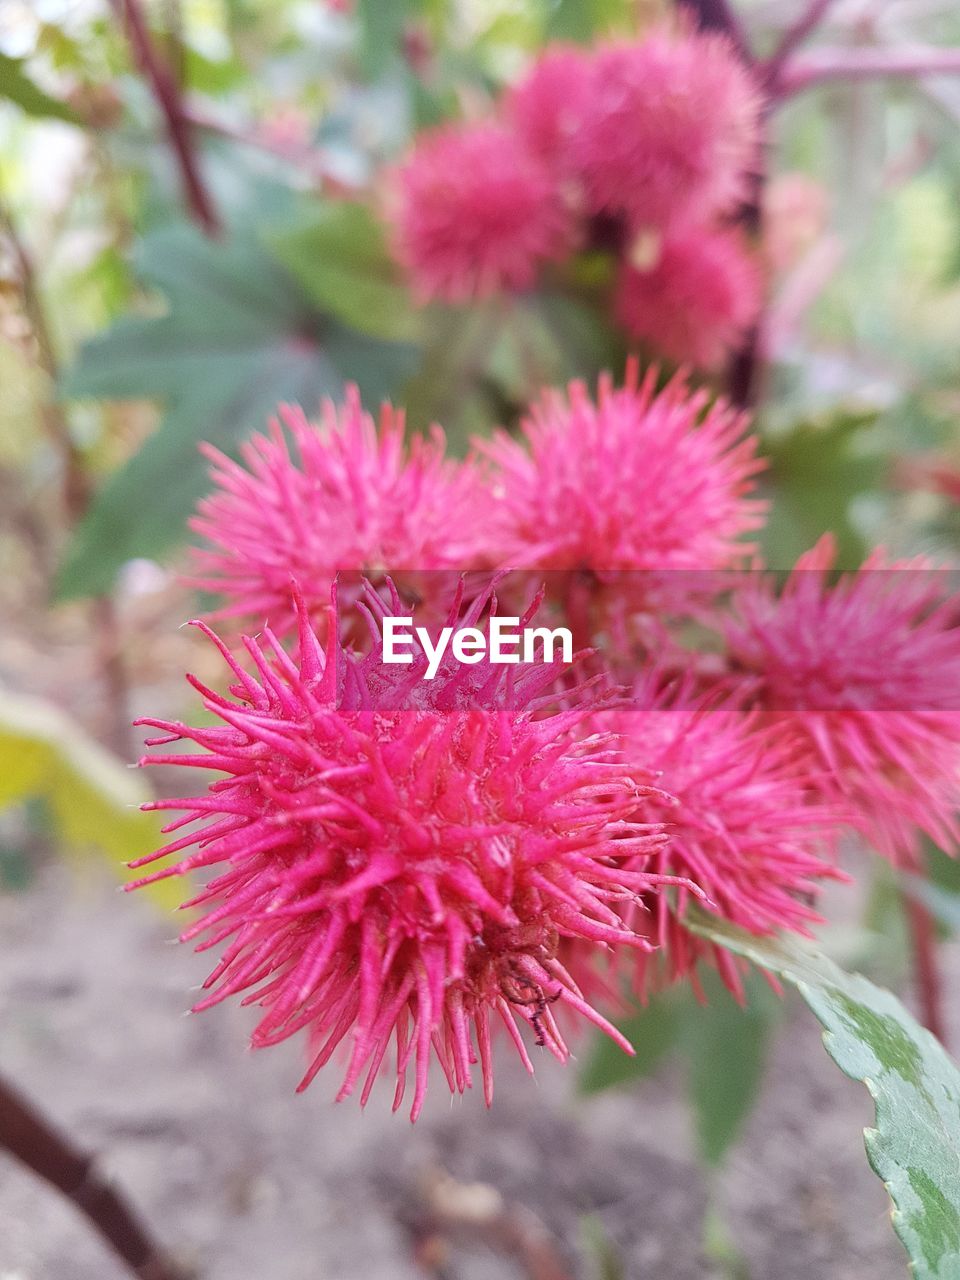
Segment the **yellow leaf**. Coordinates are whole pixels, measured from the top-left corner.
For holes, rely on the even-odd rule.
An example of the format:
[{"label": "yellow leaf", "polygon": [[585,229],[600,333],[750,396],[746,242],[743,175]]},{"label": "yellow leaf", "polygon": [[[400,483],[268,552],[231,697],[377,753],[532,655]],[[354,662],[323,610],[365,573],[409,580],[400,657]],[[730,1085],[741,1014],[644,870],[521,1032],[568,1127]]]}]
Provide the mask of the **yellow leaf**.
[{"label": "yellow leaf", "polygon": [[[0,690],[0,808],[38,796],[46,801],[65,851],[81,854],[95,852],[104,856],[122,880],[133,879],[124,864],[163,844],[158,815],[141,811],[139,806],[152,797],[142,779],[90,737],[65,714],[48,702]],[[162,906],[173,908],[183,899],[183,888],[166,880],[148,890]]]}]

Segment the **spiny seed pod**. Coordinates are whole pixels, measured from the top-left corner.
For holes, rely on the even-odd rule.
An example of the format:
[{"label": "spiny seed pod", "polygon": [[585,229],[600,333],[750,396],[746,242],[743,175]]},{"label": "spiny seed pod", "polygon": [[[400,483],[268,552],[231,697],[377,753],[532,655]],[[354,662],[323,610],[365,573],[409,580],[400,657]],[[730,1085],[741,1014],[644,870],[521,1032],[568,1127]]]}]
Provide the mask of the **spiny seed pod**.
[{"label": "spiny seed pod", "polygon": [[544,263],[566,257],[574,246],[574,222],[554,173],[509,129],[493,122],[469,126],[447,126],[421,137],[407,162],[395,173],[393,217],[395,253],[408,270],[414,289],[423,302],[436,298],[453,302],[530,289]]},{"label": "spiny seed pod", "polygon": [[[376,646],[361,660],[343,651],[332,619],[324,652],[298,594],[299,658],[294,663],[269,629],[245,643],[256,673],[251,675],[202,623],[234,674],[228,697],[193,681],[217,725],[196,727],[159,720],[141,721],[162,731],[149,746],[191,740],[200,754],[154,754],[143,763],[212,768],[226,775],[202,795],[156,801],[152,807],[186,811],[165,829],[172,833],[197,820],[201,825],[140,862],[193,851],[144,881],[213,867],[219,871],[189,906],[203,913],[182,935],[203,949],[225,945],[198,1010],[240,993],[263,1011],[252,1044],[271,1045],[307,1027],[314,1052],[302,1089],[345,1041],[348,1061],[339,1098],[350,1094],[363,1076],[360,1100],[365,1103],[392,1041],[396,1041],[397,1108],[411,1060],[416,1078],[411,1118],[422,1110],[431,1055],[440,1062],[451,1090],[465,1091],[479,1059],[487,1103],[492,1097],[491,1017],[503,1023],[527,1068],[533,1069],[520,1029],[524,1025],[561,1061],[569,1054],[555,1015],[564,1008],[596,1024],[629,1052],[629,1044],[587,1001],[559,956],[565,940],[647,949],[648,939],[622,923],[624,903],[679,881],[643,869],[667,836],[644,816],[651,787],[621,765],[610,735],[576,736],[587,704],[556,710],[543,691],[554,677],[550,667],[465,666],[448,657],[433,680],[425,681],[423,654],[410,665],[387,665]],[[477,622],[488,600],[482,597],[463,616],[465,625]]]}]

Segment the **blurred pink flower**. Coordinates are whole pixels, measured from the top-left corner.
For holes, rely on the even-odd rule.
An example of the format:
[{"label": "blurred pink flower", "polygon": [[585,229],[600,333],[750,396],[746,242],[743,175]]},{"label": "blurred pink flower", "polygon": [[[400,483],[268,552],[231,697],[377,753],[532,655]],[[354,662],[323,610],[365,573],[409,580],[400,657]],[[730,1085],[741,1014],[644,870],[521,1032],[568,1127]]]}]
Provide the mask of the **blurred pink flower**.
[{"label": "blurred pink flower", "polygon": [[[628,1042],[589,1005],[558,956],[562,940],[580,940],[599,951],[615,944],[642,950],[650,945],[620,921],[624,900],[677,881],[647,872],[645,863],[667,837],[644,817],[651,788],[620,764],[611,739],[573,737],[584,710],[552,710],[544,693],[552,669],[444,663],[434,681],[423,681],[423,656],[411,666],[384,665],[377,645],[361,660],[341,649],[332,624],[324,653],[299,600],[299,659],[295,665],[268,628],[262,642],[244,640],[256,674],[249,674],[211,632],[234,676],[228,698],[192,679],[216,725],[196,727],[151,718],[140,722],[161,730],[147,745],[192,741],[201,752],[151,755],[142,763],[211,768],[224,775],[203,795],[157,801],[150,808],[185,811],[165,828],[172,834],[197,821],[201,825],[135,865],[178,854],[181,860],[138,883],[206,867],[219,870],[191,904],[205,913],[181,935],[202,950],[225,944],[197,1010],[239,994],[263,1011],[252,1044],[272,1045],[308,1027],[314,1056],[300,1087],[305,1088],[342,1042],[347,1063],[340,1099],[360,1084],[364,1103],[394,1040],[398,1079],[394,1108],[401,1104],[408,1064],[414,1064],[413,1119],[422,1109],[431,1057],[436,1055],[452,1091],[471,1086],[472,1066],[479,1061],[486,1101],[492,1098],[491,1020],[502,1022],[527,1069],[533,1069],[521,1032],[523,1024],[561,1061],[569,1055],[554,1013],[565,1008],[599,1026],[630,1053]],[[465,625],[477,623],[487,602],[482,596],[464,614]],[[370,623],[386,609],[369,591]]]},{"label": "blurred pink flower", "polygon": [[888,857],[912,864],[918,856],[921,831],[949,852],[957,846],[960,797],[960,630],[956,600],[945,592],[946,581],[924,559],[894,563],[876,550],[858,572],[847,574],[831,585],[830,574],[836,558],[835,543],[829,534],[799,561],[779,596],[768,575],[758,575],[736,592],[734,616],[725,624],[731,659],[743,682],[744,693],[781,716],[805,736],[807,774],[828,802],[844,809],[851,824]]},{"label": "blurred pink flower", "polygon": [[506,116],[526,146],[554,170],[566,175],[572,173],[572,145],[579,128],[589,89],[590,56],[578,47],[558,44],[548,47],[536,60],[525,75],[508,93],[506,99]]},{"label": "blurred pink flower", "polygon": [[420,136],[412,154],[394,175],[393,237],[396,254],[407,269],[419,298],[460,302],[505,291],[522,291],[533,287],[542,264],[568,255],[574,243],[574,223],[554,176],[541,160],[528,151],[514,132],[493,122],[466,126],[446,126]]},{"label": "blurred pink flower", "polygon": [[700,224],[735,207],[746,195],[750,170],[756,166],[760,134],[760,94],[742,63],[724,36],[655,31],[638,43],[613,43],[599,49],[595,56],[582,124],[576,139],[577,161],[591,207],[597,212],[624,214],[635,230]]},{"label": "blurred pink flower", "polygon": [[[621,737],[624,757],[652,770],[666,793],[652,795],[649,808],[668,825],[671,838],[648,864],[661,872],[689,878],[702,888],[709,900],[703,909],[752,933],[769,934],[784,929],[807,935],[810,924],[821,919],[809,903],[821,880],[842,876],[825,856],[831,853],[830,829],[838,817],[812,801],[815,795],[804,785],[796,760],[802,747],[785,726],[715,698],[687,697],[683,685],[660,692],[653,674],[639,684],[633,705],[600,714],[596,723]],[[726,984],[737,996],[743,995],[739,969],[729,952],[701,940],[683,921],[690,896],[681,889],[673,900],[659,894],[646,920],[640,908],[628,904],[624,921],[642,933],[646,929],[661,950],[637,955],[637,988],[643,993],[651,981],[689,976],[696,986],[696,963],[710,957]]]},{"label": "blurred pink flower", "polygon": [[648,267],[624,263],[614,305],[620,323],[634,337],[648,342],[656,351],[678,363],[688,363],[713,371],[736,349],[759,314],[762,300],[762,274],[742,235],[731,231],[697,228],[661,241]]},{"label": "blurred pink flower", "polygon": [[405,440],[403,415],[384,405],[378,425],[362,407],[356,387],[350,387],[342,405],[325,402],[320,424],[310,423],[299,407],[284,406],[279,412],[286,430],[274,419],[268,436],[256,436],[242,448],[242,465],[209,446],[205,450],[212,463],[213,494],[202,501],[190,526],[210,545],[194,552],[194,584],[225,597],[218,615],[268,621],[282,633],[292,626],[290,580],[296,577],[312,610],[325,610],[336,571],[462,569],[472,559],[478,522],[480,482],[473,467],[446,459],[443,432],[435,427],[432,437]]},{"label": "blurred pink flower", "polygon": [[488,538],[497,563],[504,567],[589,570],[716,570],[736,563],[749,548],[737,539],[761,525],[764,504],[750,497],[754,476],[762,467],[743,415],[704,391],[691,391],[682,375],[656,393],[657,369],[650,369],[639,383],[636,361],[629,362],[624,387],[615,390],[608,376],[601,379],[596,403],[582,382],[571,383],[566,396],[555,390],[546,392],[522,425],[522,443],[500,431],[492,440],[475,440],[475,448],[492,463]]}]

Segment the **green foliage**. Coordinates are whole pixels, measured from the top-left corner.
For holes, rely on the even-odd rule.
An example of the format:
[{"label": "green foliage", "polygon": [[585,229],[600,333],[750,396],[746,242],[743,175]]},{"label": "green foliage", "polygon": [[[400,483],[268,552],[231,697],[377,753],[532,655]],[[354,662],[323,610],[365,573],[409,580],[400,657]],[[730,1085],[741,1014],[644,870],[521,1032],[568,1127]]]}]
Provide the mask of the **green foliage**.
[{"label": "green foliage", "polygon": [[866,1149],[872,1168],[884,1182],[893,1202],[893,1225],[909,1255],[912,1271],[919,1280],[956,1280],[960,1275],[960,1072],[939,1042],[915,1021],[894,996],[857,974],[848,974],[809,945],[794,939],[759,939],[702,913],[693,913],[692,924],[705,938],[774,973],[796,988],[824,1027],[824,1045],[843,1073],[865,1084],[876,1104],[876,1127],[865,1132]]},{"label": "green foliage", "polygon": [[[60,845],[77,854],[96,853],[105,858],[116,875],[122,871],[123,864],[158,847],[163,841],[157,814],[141,812],[138,806],[151,797],[139,778],[95,742],[57,708],[43,701],[2,692],[0,696],[0,810],[42,797]],[[162,903],[172,905],[175,900],[163,882],[153,891]]]},{"label": "green foliage", "polygon": [[644,1008],[632,1016],[618,1021],[618,1027],[634,1048],[635,1056],[629,1056],[606,1036],[596,1036],[590,1054],[581,1070],[578,1082],[580,1090],[587,1095],[616,1086],[631,1083],[649,1076],[679,1044],[687,994],[672,989],[651,998]]},{"label": "green foliage", "polygon": [[719,1280],[753,1280],[747,1260],[740,1250],[720,1208],[715,1204],[709,1204],[704,1217],[702,1249],[704,1256],[716,1273]]},{"label": "green foliage", "polygon": [[295,229],[276,232],[268,236],[268,245],[279,261],[287,268],[313,302],[359,333],[383,339],[409,339],[416,334],[418,317],[400,273],[387,251],[382,223],[366,205],[349,201],[323,202],[313,202],[309,217]]},{"label": "green foliage", "polygon": [[404,35],[407,31],[416,28],[424,29],[432,40],[442,43],[445,29],[453,7],[449,0],[357,0],[355,12],[359,28],[359,53],[362,72],[373,81],[388,74],[402,61]]},{"label": "green foliage", "polygon": [[779,1015],[777,999],[761,979],[749,983],[747,1000],[741,1008],[717,980],[708,983],[709,999],[708,1004],[691,1009],[683,1027],[689,1079],[688,1086],[696,1122],[696,1131],[701,1153],[707,1163],[714,1166],[721,1164],[728,1150],[740,1135],[758,1097],[771,1037]]},{"label": "green foliage", "polygon": [[612,28],[622,23],[630,7],[625,5],[622,0],[546,0],[548,13],[547,22],[547,34],[550,39],[587,43],[599,35],[606,34]]},{"label": "green foliage", "polygon": [[68,105],[50,96],[32,80],[25,70],[25,60],[12,57],[0,52],[0,98],[12,102],[32,117],[54,119],[69,123],[77,123],[77,118]]},{"label": "green foliage", "polygon": [[698,1002],[689,989],[674,988],[651,999],[642,1011],[618,1025],[636,1050],[636,1057],[629,1057],[607,1038],[599,1037],[580,1077],[580,1087],[586,1094],[645,1078],[667,1058],[677,1056],[685,1062],[688,1091],[700,1152],[707,1165],[719,1165],[740,1134],[756,1100],[770,1039],[779,1015],[779,1002],[764,982],[753,974],[748,984],[748,998],[741,1008],[714,975],[705,975],[706,1005]]},{"label": "green foliage", "polygon": [[949,934],[955,934],[960,928],[960,895],[934,882],[926,881],[917,876],[904,875],[903,880],[907,892],[925,905],[938,924]]},{"label": "green foliage", "polygon": [[357,0],[356,11],[361,33],[360,48],[361,64],[365,74],[372,78],[382,75],[399,54],[405,25],[416,5],[412,0]]},{"label": "green foliage", "polygon": [[955,935],[960,929],[960,862],[944,853],[927,838],[924,842],[924,876],[901,872],[898,878],[901,886],[914,897],[924,904],[941,927],[942,932],[947,936]]},{"label": "green foliage", "polygon": [[493,299],[464,309],[434,305],[423,315],[424,355],[418,374],[405,391],[408,420],[418,430],[437,420],[443,424],[454,451],[464,453],[471,433],[488,434],[493,424],[510,426],[545,386],[562,385],[575,376],[593,384],[601,370],[622,370],[626,356],[623,345],[589,303],[564,293],[547,291],[516,299]]},{"label": "green foliage", "polygon": [[150,235],[142,244],[137,263],[139,277],[166,297],[168,311],[159,317],[126,317],[108,332],[87,344],[63,387],[65,396],[115,399],[157,397],[165,402],[165,414],[159,427],[135,456],[108,480],[75,535],[60,574],[61,595],[78,596],[106,589],[122,563],[134,556],[157,556],[181,540],[186,518],[206,486],[206,468],[196,446],[204,439],[229,452],[251,431],[263,427],[279,402],[296,401],[311,409],[322,396],[339,396],[347,382],[356,382],[366,400],[374,402],[393,391],[413,371],[415,349],[359,334],[316,306],[291,277],[274,262],[254,233],[240,230],[222,242],[211,242],[186,225],[178,224]]},{"label": "green foliage", "polygon": [[607,1234],[600,1218],[594,1215],[587,1215],[582,1219],[581,1228],[585,1251],[593,1261],[596,1280],[626,1280],[626,1271],[618,1250]]},{"label": "green foliage", "polygon": [[804,422],[781,435],[764,439],[764,451],[770,462],[767,481],[773,500],[762,538],[767,562],[774,568],[787,569],[827,531],[837,538],[839,567],[858,567],[868,546],[852,520],[851,505],[855,498],[877,486],[884,468],[878,456],[864,447],[864,435],[877,419],[874,413],[848,413],[838,414],[823,422]]}]

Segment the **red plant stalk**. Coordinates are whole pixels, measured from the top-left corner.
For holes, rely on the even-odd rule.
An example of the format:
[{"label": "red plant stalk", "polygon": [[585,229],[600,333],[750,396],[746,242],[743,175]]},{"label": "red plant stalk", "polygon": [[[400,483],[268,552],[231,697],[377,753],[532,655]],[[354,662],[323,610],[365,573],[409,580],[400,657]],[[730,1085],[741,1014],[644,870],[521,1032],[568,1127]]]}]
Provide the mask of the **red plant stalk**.
[{"label": "red plant stalk", "polygon": [[903,900],[913,952],[914,975],[921,1021],[943,1045],[948,1044],[943,1005],[943,990],[936,932],[936,922],[925,904],[908,891],[903,893]]},{"label": "red plant stalk", "polygon": [[138,0],[112,0],[113,6],[125,23],[136,62],[147,79],[165,120],[167,133],[179,170],[186,200],[191,215],[207,235],[217,236],[221,229],[221,222],[201,176],[193,140],[191,124],[176,80],[157,52],[151,37]]},{"label": "red plant stalk", "polygon": [[836,80],[847,81],[882,77],[893,78],[915,78],[930,75],[960,75],[960,49],[943,49],[920,47],[912,49],[879,48],[829,49],[800,58],[784,69],[777,86],[778,97],[783,98]]},{"label": "red plant stalk", "polygon": [[782,70],[791,62],[794,53],[819,26],[834,0],[812,0],[807,8],[790,27],[786,29],[778,45],[766,63],[764,69],[768,89],[775,95]]},{"label": "red plant stalk", "polygon": [[0,1079],[0,1147],[68,1198],[110,1246],[132,1274],[142,1280],[189,1280],[190,1273],[174,1263],[151,1237],[123,1196],[98,1172],[92,1157],[74,1147],[25,1099],[8,1083]]}]

